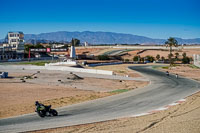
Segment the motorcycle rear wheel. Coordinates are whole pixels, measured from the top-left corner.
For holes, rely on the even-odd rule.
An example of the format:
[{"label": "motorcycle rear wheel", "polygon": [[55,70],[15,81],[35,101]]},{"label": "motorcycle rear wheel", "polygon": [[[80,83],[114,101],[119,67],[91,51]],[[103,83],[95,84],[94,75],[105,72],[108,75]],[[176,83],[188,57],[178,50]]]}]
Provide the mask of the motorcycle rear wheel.
[{"label": "motorcycle rear wheel", "polygon": [[58,113],[55,109],[51,109],[50,111],[53,116],[57,116],[58,114]]}]

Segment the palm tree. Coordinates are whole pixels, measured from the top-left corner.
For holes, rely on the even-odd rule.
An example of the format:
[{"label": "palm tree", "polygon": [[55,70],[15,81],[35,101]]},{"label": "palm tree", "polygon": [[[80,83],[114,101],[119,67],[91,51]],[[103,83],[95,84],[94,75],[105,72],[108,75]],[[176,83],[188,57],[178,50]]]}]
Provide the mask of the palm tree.
[{"label": "palm tree", "polygon": [[[178,42],[175,38],[171,37],[165,42],[166,46],[166,47],[170,47],[170,54],[168,55],[173,55],[172,54],[172,48],[173,46],[176,47],[178,46]],[[172,64],[172,60],[171,56],[170,56],[169,61],[170,59],[170,67]]]}]

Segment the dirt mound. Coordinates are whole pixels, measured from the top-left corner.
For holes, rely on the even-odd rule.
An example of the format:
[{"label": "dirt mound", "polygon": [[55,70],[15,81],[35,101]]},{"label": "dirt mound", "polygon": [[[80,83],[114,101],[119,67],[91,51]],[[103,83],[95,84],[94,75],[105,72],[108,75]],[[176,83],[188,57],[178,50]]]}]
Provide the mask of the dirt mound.
[{"label": "dirt mound", "polygon": [[67,79],[74,80],[82,80],[83,78],[78,76],[78,75],[71,73],[67,76]]}]

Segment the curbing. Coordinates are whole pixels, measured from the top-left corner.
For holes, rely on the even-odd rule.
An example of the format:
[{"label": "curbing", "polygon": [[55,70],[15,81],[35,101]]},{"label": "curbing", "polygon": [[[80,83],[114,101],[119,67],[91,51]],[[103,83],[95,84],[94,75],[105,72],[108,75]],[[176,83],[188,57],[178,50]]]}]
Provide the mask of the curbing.
[{"label": "curbing", "polygon": [[138,114],[131,116],[132,117],[136,117],[148,115],[157,113],[161,111],[166,110],[171,107],[178,105],[186,101],[186,99],[181,99],[175,102],[170,104],[163,107],[161,107],[157,109],[149,111],[144,113]]}]

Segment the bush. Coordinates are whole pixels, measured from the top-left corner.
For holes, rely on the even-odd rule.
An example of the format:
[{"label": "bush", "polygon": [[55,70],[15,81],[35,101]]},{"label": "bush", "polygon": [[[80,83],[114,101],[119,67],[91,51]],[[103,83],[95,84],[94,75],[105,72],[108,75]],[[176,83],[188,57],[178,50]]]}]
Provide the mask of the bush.
[{"label": "bush", "polygon": [[165,61],[165,57],[162,56],[161,59],[163,61]]},{"label": "bush", "polygon": [[144,62],[144,57],[141,57],[140,60],[142,62]]},{"label": "bush", "polygon": [[169,66],[165,66],[163,67],[161,68],[163,69],[169,69]]},{"label": "bush", "polygon": [[175,56],[176,61],[178,61],[178,59],[179,53],[177,52],[176,51]]},{"label": "bush", "polygon": [[183,58],[186,58],[187,56],[185,52],[182,54]]},{"label": "bush", "polygon": [[128,62],[129,62],[129,59],[126,59],[123,61]]},{"label": "bush", "polygon": [[139,56],[134,56],[133,59],[133,61],[138,61],[139,60]]},{"label": "bush", "polygon": [[184,64],[190,64],[190,58],[186,56],[187,57],[183,57],[182,62]]},{"label": "bush", "polygon": [[158,53],[156,56],[157,61],[158,60],[160,59],[160,55]]},{"label": "bush", "polygon": [[149,56],[149,55],[145,57],[146,61],[152,62],[156,60],[155,59],[153,56]]},{"label": "bush", "polygon": [[109,59],[108,55],[99,55],[98,58],[98,60],[109,60]]}]

